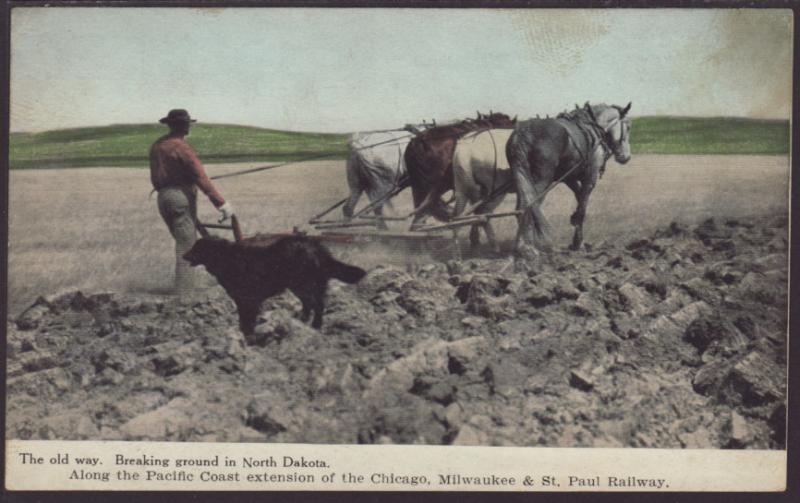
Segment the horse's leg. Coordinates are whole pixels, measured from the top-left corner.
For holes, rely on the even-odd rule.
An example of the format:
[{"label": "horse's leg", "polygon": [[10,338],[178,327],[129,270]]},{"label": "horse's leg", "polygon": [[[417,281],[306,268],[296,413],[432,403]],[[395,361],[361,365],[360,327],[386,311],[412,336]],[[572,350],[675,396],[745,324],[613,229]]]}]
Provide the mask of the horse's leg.
[{"label": "horse's leg", "polygon": [[522,208],[521,199],[518,194],[515,205],[515,209],[516,213],[515,218],[517,222],[517,232],[515,238],[514,250],[519,250],[520,246],[522,246],[521,238],[522,220],[522,215],[523,213]]},{"label": "horse's leg", "polygon": [[471,249],[477,249],[480,243],[480,224],[473,224],[470,228],[469,240]]},{"label": "horse's leg", "polygon": [[453,260],[462,260],[460,240],[458,236],[458,232],[457,228],[452,228],[453,250],[453,257],[452,255]]},{"label": "horse's leg", "polygon": [[598,170],[591,170],[587,177],[582,181],[576,210],[571,219],[571,223],[575,226],[573,241],[570,247],[571,250],[579,250],[583,241],[583,224],[585,219],[588,202],[589,197],[595,186],[597,181],[598,174]]},{"label": "horse's leg", "polygon": [[379,230],[388,230],[388,227],[386,223],[383,219],[383,203],[379,203],[373,210],[376,217],[376,224]]},{"label": "horse's leg", "polygon": [[396,214],[396,211],[391,200],[391,198],[387,198],[383,206],[387,208],[391,214]]},{"label": "horse's leg", "polygon": [[360,189],[351,189],[350,195],[347,201],[343,207],[343,215],[348,219],[352,218],[357,203],[363,191]]},{"label": "horse's leg", "polygon": [[550,227],[540,207],[542,203],[541,196],[547,189],[548,185],[547,180],[532,181],[529,176],[518,176],[517,180],[518,194],[518,209],[522,211],[520,218],[520,226],[521,238],[525,245],[529,245],[544,251],[549,251],[553,248],[550,239]]},{"label": "horse's leg", "polygon": [[[455,199],[454,208],[452,215],[454,217],[462,215],[470,198],[469,181],[468,175],[460,158],[456,156],[453,162],[454,195]],[[471,247],[474,248],[473,239],[473,231],[470,231],[470,237]]]},{"label": "horse's leg", "polygon": [[432,189],[427,192],[423,200],[414,210],[416,214],[420,214],[424,213],[434,200],[435,194],[435,190]]},{"label": "horse's leg", "polygon": [[535,195],[534,203],[530,207],[530,213],[534,224],[533,231],[534,243],[539,249],[548,253],[552,251],[552,243],[550,235],[550,226],[546,218],[541,210],[541,206],[543,202],[541,195],[545,193],[549,185],[548,180],[540,180],[533,184]]},{"label": "horse's leg", "polygon": [[466,207],[467,203],[470,199],[469,189],[467,185],[461,181],[457,176],[454,184],[455,200],[455,204],[453,213],[453,217],[460,216]]},{"label": "horse's leg", "polygon": [[[565,181],[565,184],[572,190],[578,205],[580,204],[581,196],[581,181],[576,179],[570,179]],[[576,226],[578,220],[578,216],[577,205],[576,207],[576,211],[571,215],[570,220],[571,225]]]},{"label": "horse's leg", "polygon": [[348,159],[346,170],[348,184],[350,191],[350,195],[347,201],[343,207],[343,215],[348,219],[352,217],[357,203],[364,189],[362,186],[360,177],[358,171],[360,167],[358,159],[355,154],[352,154]]},{"label": "horse's leg", "polygon": [[[469,235],[470,245],[473,250],[479,246],[480,242],[480,224],[475,224],[471,226]],[[480,199],[480,194],[476,190],[468,191],[467,197],[472,205]],[[459,211],[454,212],[454,215],[459,215],[463,212],[463,208],[458,208],[458,203],[455,209]],[[481,208],[479,207],[474,210],[472,214],[479,214]]]},{"label": "horse's leg", "polygon": [[527,159],[523,157],[518,163],[513,163],[511,157],[508,161],[512,162],[513,175],[515,179],[517,190],[517,211],[519,211],[518,220],[518,230],[516,240],[516,245],[517,251],[524,256],[528,250],[534,255],[539,255],[534,245],[534,228],[533,213],[530,208],[534,204],[536,193],[535,195],[533,180],[530,173],[530,164]]},{"label": "horse's leg", "polygon": [[[497,247],[496,242],[494,239],[495,236],[489,220],[487,219],[486,223],[471,225],[470,240],[472,248],[477,248],[480,242],[480,229],[483,228],[487,236],[487,240],[494,252],[497,252]],[[475,208],[474,215],[483,215],[490,214],[497,205],[497,204],[492,205],[490,202],[484,201]],[[482,195],[477,195],[476,200],[480,199]]]},{"label": "horse's leg", "polygon": [[[486,222],[482,226],[487,238],[488,243],[491,247],[493,253],[498,254],[500,253],[500,249],[490,218],[487,218]],[[491,215],[501,203],[504,197],[498,197],[492,201],[488,201],[478,209],[476,209],[476,213]]]},{"label": "horse's leg", "polygon": [[533,199],[533,181],[530,172],[530,164],[523,145],[511,147],[512,143],[510,139],[507,148],[507,155],[517,191],[517,200],[516,205],[518,228],[516,238],[515,248],[520,251],[523,246],[532,242],[532,238],[530,229],[531,223],[528,208]]},{"label": "horse's leg", "polygon": [[383,218],[383,207],[388,202],[387,197],[391,192],[394,187],[383,179],[379,177],[374,177],[370,186],[367,190],[367,194],[370,201],[374,206],[372,210],[374,215],[376,218],[375,222],[377,227],[382,230],[389,230]]},{"label": "horse's leg", "polygon": [[491,221],[487,220],[483,227],[485,233],[488,241],[491,247],[492,253],[499,254],[501,250],[494,231]]},{"label": "horse's leg", "polygon": [[438,220],[445,222],[451,221],[452,213],[448,210],[447,206],[442,199],[445,193],[450,189],[446,183],[441,183],[433,188],[433,199],[431,205],[431,214]]},{"label": "horse's leg", "polygon": [[413,214],[413,218],[411,226],[411,230],[414,230],[418,226],[420,221],[424,219],[427,215],[427,209],[433,200],[433,192],[429,191],[423,200],[414,210]]}]

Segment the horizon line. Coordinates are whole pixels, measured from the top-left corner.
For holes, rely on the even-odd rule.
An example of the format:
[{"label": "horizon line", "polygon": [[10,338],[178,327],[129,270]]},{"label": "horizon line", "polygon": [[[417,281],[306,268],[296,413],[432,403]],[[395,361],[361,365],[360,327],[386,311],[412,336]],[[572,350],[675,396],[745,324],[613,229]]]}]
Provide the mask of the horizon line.
[{"label": "horizon line", "polygon": [[[771,122],[782,122],[791,123],[791,118],[737,116],[733,115],[712,115],[706,116],[659,114],[633,116],[634,119],[658,118],[683,119],[720,119]],[[373,130],[357,130],[324,132],[324,131],[282,129],[266,126],[258,126],[250,124],[241,124],[225,122],[197,122],[195,126],[200,125],[238,127],[301,134],[336,135],[351,134],[357,132],[367,132]],[[97,128],[106,128],[122,126],[150,126],[163,125],[158,122],[133,122],[131,123],[116,123],[80,126],[38,130],[9,130],[9,134],[39,134]],[[439,123],[443,125],[464,119],[449,119]],[[530,117],[526,119],[518,119],[517,122],[537,118]],[[402,129],[402,126],[397,128]]]}]

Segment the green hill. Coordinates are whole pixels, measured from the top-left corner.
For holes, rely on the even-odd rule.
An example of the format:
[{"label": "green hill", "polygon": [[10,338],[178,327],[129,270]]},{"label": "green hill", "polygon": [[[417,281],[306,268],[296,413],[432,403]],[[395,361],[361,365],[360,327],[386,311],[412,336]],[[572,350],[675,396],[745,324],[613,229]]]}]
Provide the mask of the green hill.
[{"label": "green hill", "polygon": [[790,138],[789,121],[734,118],[691,118],[669,117],[642,117],[633,120],[631,135],[632,153],[671,154],[735,154],[788,155]]},{"label": "green hill", "polygon": [[[163,125],[150,125],[116,125],[100,127],[58,130],[39,133],[11,133],[10,138],[10,165],[12,169],[106,166],[147,166],[149,146],[168,130]],[[343,158],[347,155],[346,135],[336,134],[298,133],[242,126],[206,124],[197,124],[192,129],[189,141],[205,163],[259,161],[285,161],[326,155]]]},{"label": "green hill", "polygon": [[[789,150],[789,121],[724,118],[643,117],[634,119],[631,136],[633,153],[666,154],[763,154],[786,155]],[[155,139],[165,133],[166,128],[158,124],[148,125],[125,125],[57,130],[38,133],[11,133],[10,138],[10,165],[12,169],[106,166],[146,166],[149,147]],[[189,140],[205,163],[254,161],[263,162],[295,160],[326,156],[342,159],[347,155],[346,134],[301,133],[232,125],[198,124],[193,129]]]}]

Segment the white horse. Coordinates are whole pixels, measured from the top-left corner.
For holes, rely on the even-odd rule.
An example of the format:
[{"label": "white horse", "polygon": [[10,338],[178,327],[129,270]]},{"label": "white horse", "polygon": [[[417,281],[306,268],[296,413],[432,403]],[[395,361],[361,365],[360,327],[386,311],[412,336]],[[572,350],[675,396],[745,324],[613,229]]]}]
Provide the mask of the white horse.
[{"label": "white horse", "polygon": [[[474,214],[490,214],[500,205],[507,193],[514,191],[513,179],[506,153],[506,144],[514,129],[490,129],[473,134],[469,134],[459,139],[456,145],[453,158],[453,167],[455,202],[454,217],[462,214],[468,202],[474,204],[484,199],[490,194],[504,187],[504,192],[489,200],[483,202],[475,210]],[[489,219],[485,223],[473,225],[470,232],[470,241],[473,248],[479,244],[479,225],[483,227],[490,245],[495,253],[499,253],[499,246]]]},{"label": "white horse", "polygon": [[[351,151],[347,163],[346,171],[350,195],[343,208],[343,213],[346,218],[351,218],[361,194],[366,191],[370,202],[383,198],[403,181],[407,173],[404,155],[407,146],[414,134],[406,130],[396,131],[356,133],[350,136],[349,145]],[[376,204],[373,210],[376,216],[382,216],[384,203],[393,211],[391,203],[388,199]],[[378,224],[381,228],[386,229],[385,223],[379,219]]]}]

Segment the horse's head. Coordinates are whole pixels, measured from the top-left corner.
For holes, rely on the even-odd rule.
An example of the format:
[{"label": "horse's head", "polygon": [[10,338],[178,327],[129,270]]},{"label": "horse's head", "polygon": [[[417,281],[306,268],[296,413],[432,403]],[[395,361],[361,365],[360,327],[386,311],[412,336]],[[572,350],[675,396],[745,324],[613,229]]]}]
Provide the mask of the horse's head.
[{"label": "horse's head", "polygon": [[606,133],[606,141],[611,148],[615,159],[618,163],[623,164],[627,163],[631,157],[630,145],[629,141],[630,137],[631,121],[628,113],[631,107],[631,102],[625,107],[601,105],[588,106],[588,102],[586,106],[587,111],[591,114],[595,121]]}]

